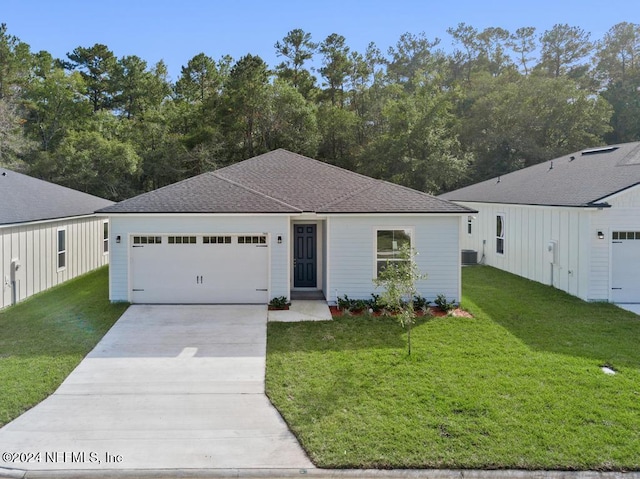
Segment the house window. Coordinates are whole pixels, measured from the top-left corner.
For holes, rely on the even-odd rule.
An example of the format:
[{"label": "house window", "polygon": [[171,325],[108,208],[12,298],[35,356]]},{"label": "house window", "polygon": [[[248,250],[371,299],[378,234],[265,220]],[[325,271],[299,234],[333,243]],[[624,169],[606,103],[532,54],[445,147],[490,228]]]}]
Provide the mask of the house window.
[{"label": "house window", "polygon": [[406,245],[411,249],[412,233],[410,229],[399,229],[395,230],[383,229],[376,230],[376,275],[380,273],[390,263],[403,261],[400,257],[400,251],[402,247]]},{"label": "house window", "polygon": [[61,228],[57,230],[57,268],[59,271],[66,268],[67,251],[66,232],[66,228]]},{"label": "house window", "polygon": [[103,253],[105,254],[109,252],[109,225],[108,221],[104,221],[103,224]]},{"label": "house window", "polygon": [[468,235],[472,235],[472,228],[473,216],[468,216],[467,219],[467,231]]},{"label": "house window", "polygon": [[496,253],[503,255],[504,253],[505,229],[505,214],[500,214],[496,216]]}]

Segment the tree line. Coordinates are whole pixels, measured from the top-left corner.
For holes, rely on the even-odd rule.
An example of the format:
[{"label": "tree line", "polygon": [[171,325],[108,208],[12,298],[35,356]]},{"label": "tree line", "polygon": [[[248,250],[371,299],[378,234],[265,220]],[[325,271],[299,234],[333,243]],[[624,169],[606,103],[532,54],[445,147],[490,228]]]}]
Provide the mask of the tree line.
[{"label": "tree line", "polygon": [[236,60],[225,54],[216,60],[202,52],[189,60],[174,83],[168,79],[167,66],[161,61],[152,66],[136,55],[118,57],[105,45],[79,46],[60,60],[46,51],[32,52],[29,45],[10,33],[4,23],[0,27],[0,165],[109,199],[120,200],[278,148],[284,148],[358,172],[435,194],[591,146],[640,140],[640,25],[626,22],[614,25],[601,39],[594,40],[581,28],[561,23],[540,34],[531,26],[511,32],[501,28],[478,29],[463,23],[447,30],[452,47],[445,51],[439,38],[430,39],[424,34],[405,33],[384,53],[372,42],[363,53],[350,49],[344,36],[333,33],[318,43],[304,30],[294,29],[273,45],[281,63],[271,67],[257,55],[248,54]]}]

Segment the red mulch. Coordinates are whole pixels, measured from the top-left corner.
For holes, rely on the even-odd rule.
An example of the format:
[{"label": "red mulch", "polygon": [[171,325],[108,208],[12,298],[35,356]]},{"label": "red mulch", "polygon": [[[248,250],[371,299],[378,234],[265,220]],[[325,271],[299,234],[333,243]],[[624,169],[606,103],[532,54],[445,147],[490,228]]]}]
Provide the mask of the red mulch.
[{"label": "red mulch", "polygon": [[[451,316],[456,317],[461,317],[470,318],[474,317],[470,313],[459,308],[457,308],[451,311]],[[443,317],[447,315],[447,313],[436,307],[430,307],[431,314],[435,317]],[[343,312],[336,306],[329,306],[331,313],[332,317],[338,317],[342,316]],[[378,312],[375,312],[371,314],[374,316],[381,316],[382,314]],[[417,311],[417,316],[422,316],[425,314],[421,311]],[[356,311],[352,314],[357,314],[361,313],[361,311]]]}]

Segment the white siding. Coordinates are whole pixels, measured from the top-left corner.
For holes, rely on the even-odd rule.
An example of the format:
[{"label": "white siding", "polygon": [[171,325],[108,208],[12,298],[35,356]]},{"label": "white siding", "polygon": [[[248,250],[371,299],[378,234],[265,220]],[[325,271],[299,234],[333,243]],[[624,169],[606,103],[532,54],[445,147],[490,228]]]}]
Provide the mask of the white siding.
[{"label": "white siding", "polygon": [[[591,253],[592,257],[588,287],[589,287],[589,299],[607,301],[611,300],[611,235],[613,231],[635,231],[640,230],[640,186],[635,186],[603,200],[610,204],[612,208],[606,208],[593,212],[592,216],[591,247]],[[598,239],[597,231],[602,231],[605,239]]]},{"label": "white siding", "polygon": [[[478,251],[479,261],[532,280],[551,285],[583,299],[593,299],[590,295],[591,260],[590,256],[593,240],[596,236],[595,228],[591,223],[591,216],[595,210],[542,206],[514,205],[460,202],[466,206],[479,210],[474,221],[472,235],[462,235],[462,248]],[[497,214],[504,214],[506,227],[504,256],[496,253],[496,218]],[[557,242],[557,262],[552,265],[547,248],[550,241]]]},{"label": "white siding", "polygon": [[[593,226],[591,242],[592,254],[591,274],[589,284],[589,291],[590,299],[607,301],[611,300],[611,280],[612,272],[610,267],[611,261],[611,235],[613,231],[640,231],[640,207],[614,207],[593,212]],[[605,239],[598,239],[597,231],[602,231]]]},{"label": "white siding", "polygon": [[[110,217],[111,231],[110,301],[129,301],[129,242],[131,234],[157,234],[180,233],[188,234],[261,233],[271,234],[269,240],[270,259],[270,276],[269,299],[278,296],[289,296],[288,244],[290,227],[288,216],[234,216],[212,215],[187,215],[127,216],[123,215]],[[277,244],[277,236],[282,236],[282,244]],[[115,238],[121,236],[121,243],[117,244]]]},{"label": "white siding", "polygon": [[614,208],[640,208],[640,185],[628,189],[621,192],[603,200],[610,204]]},{"label": "white siding", "polygon": [[[13,259],[18,259],[21,265],[16,273],[15,296],[18,302],[34,294],[107,264],[110,256],[103,253],[103,218],[89,217],[47,222],[32,223],[0,228],[0,258],[2,293],[0,297],[0,309],[11,305],[13,296],[11,281],[11,263]],[[66,227],[67,233],[67,267],[61,271],[57,271],[57,228]]]},{"label": "white siding", "polygon": [[439,294],[444,294],[451,300],[460,301],[460,251],[459,236],[461,220],[459,216],[410,216],[384,217],[336,215],[329,218],[327,225],[329,239],[328,244],[329,277],[328,282],[327,300],[333,302],[339,297],[346,294],[351,298],[368,299],[375,290],[373,282],[375,263],[375,230],[379,227],[390,229],[403,229],[408,227],[414,229],[413,246],[419,254],[416,259],[419,269],[428,275],[427,280],[419,282],[418,291],[426,298],[432,300]]}]

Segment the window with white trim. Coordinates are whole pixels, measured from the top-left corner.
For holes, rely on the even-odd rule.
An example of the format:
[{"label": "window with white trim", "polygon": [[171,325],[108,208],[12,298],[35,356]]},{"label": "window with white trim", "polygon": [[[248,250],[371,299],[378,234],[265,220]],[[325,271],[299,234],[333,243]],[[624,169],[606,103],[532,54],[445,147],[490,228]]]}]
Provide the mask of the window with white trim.
[{"label": "window with white trim", "polygon": [[59,271],[66,269],[67,259],[67,253],[66,228],[59,228],[57,231],[57,268]]},{"label": "window with white trim", "polygon": [[505,214],[498,214],[496,217],[496,253],[499,254],[504,255],[505,249]]},{"label": "window with white trim", "polygon": [[410,248],[412,247],[412,231],[409,229],[378,229],[376,232],[376,276],[389,264],[404,261],[400,256],[400,251],[402,247],[406,245]]},{"label": "window with white trim", "polygon": [[106,254],[109,252],[109,222],[104,220],[103,225],[103,253]]},{"label": "window with white trim", "polygon": [[467,218],[467,233],[468,235],[472,235],[472,228],[473,216],[469,215]]}]

